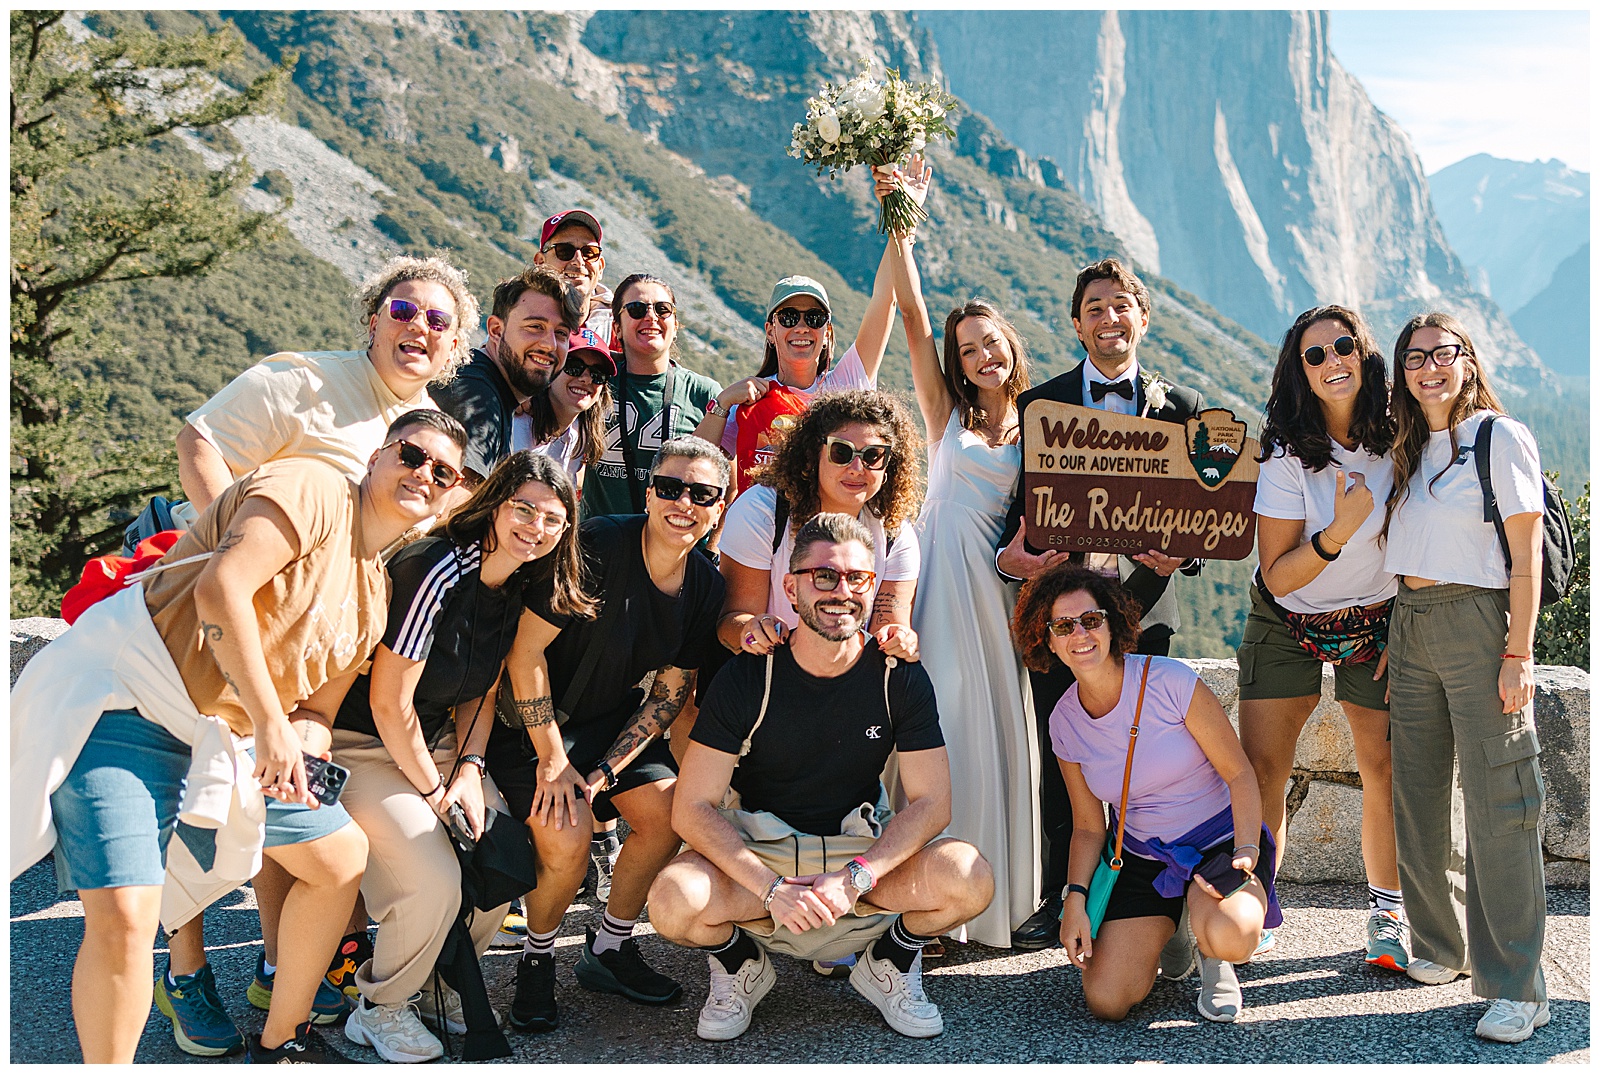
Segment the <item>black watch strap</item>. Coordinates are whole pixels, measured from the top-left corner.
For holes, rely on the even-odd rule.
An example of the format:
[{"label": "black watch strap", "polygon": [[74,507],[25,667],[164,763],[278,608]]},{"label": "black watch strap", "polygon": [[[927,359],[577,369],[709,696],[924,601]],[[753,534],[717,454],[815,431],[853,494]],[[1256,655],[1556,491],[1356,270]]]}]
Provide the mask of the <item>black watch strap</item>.
[{"label": "black watch strap", "polygon": [[609,790],[615,787],[617,780],[617,776],[607,761],[601,760],[596,767],[601,772],[605,779],[605,790]]},{"label": "black watch strap", "polygon": [[468,754],[462,756],[459,760],[459,765],[465,765],[469,764],[474,765],[479,769],[480,775],[486,772],[486,762],[483,756],[476,754]]},{"label": "black watch strap", "polygon": [[1086,899],[1089,894],[1088,888],[1083,885],[1074,883],[1068,883],[1066,890],[1066,894],[1078,893],[1084,895]]}]

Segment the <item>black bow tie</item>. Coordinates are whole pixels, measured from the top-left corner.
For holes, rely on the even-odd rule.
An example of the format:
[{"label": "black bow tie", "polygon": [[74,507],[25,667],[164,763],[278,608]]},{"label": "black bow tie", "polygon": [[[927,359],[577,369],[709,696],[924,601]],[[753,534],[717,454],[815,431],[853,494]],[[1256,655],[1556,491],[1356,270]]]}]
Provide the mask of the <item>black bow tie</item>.
[{"label": "black bow tie", "polygon": [[1099,402],[1108,394],[1116,394],[1130,401],[1134,399],[1134,388],[1132,382],[1125,380],[1114,382],[1089,381],[1089,385],[1092,401]]}]

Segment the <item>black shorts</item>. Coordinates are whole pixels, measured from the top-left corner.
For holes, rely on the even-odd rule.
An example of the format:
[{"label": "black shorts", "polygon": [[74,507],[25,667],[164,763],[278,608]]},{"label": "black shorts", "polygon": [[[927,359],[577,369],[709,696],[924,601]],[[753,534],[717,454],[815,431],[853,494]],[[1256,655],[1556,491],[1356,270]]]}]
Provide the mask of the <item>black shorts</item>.
[{"label": "black shorts", "polygon": [[[1187,884],[1183,897],[1165,898],[1154,888],[1154,880],[1166,867],[1164,863],[1125,851],[1123,870],[1112,890],[1103,921],[1147,917],[1166,916],[1176,925],[1181,917],[1187,892]],[[1256,874],[1268,891],[1272,891],[1274,867],[1271,851],[1266,839],[1257,839],[1263,848]],[[1225,856],[1231,860],[1235,840],[1231,837],[1206,851],[1202,864],[1217,856]]]},{"label": "black shorts", "polygon": [[[518,820],[525,822],[531,813],[536,783],[537,756],[525,734],[518,734],[515,740],[500,735],[498,726],[485,755],[488,772]],[[591,806],[595,818],[602,821],[616,820],[619,814],[611,798],[636,788],[665,779],[675,779],[677,775],[676,763],[666,742],[658,737],[650,742],[636,758],[617,774],[617,785],[610,790],[597,794]],[[570,757],[573,768],[582,776],[596,769],[601,756],[590,758]]]}]

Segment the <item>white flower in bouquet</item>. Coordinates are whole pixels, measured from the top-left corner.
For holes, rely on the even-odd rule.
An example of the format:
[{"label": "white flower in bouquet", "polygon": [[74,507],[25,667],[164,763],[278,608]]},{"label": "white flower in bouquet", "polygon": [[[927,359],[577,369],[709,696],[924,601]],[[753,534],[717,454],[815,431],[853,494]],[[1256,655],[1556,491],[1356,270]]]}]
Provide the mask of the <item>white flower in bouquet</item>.
[{"label": "white flower in bouquet", "polygon": [[841,133],[841,126],[838,116],[830,111],[817,117],[816,125],[819,136],[828,144],[838,143]]}]

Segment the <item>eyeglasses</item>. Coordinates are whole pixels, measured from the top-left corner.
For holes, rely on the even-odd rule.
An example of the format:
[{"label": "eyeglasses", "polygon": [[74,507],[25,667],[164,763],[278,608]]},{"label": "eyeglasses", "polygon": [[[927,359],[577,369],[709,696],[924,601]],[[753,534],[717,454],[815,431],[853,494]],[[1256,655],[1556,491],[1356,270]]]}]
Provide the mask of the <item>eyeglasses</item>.
[{"label": "eyeglasses", "polygon": [[599,365],[591,365],[576,357],[569,357],[561,370],[562,374],[574,379],[578,379],[587,376],[593,384],[599,387],[603,387],[608,383],[611,374],[603,367]]},{"label": "eyeglasses", "polygon": [[556,242],[547,247],[560,260],[564,262],[570,262],[580,255],[590,264],[601,258],[602,250],[598,243],[578,244],[566,242]]},{"label": "eyeglasses", "polygon": [[674,315],[674,307],[670,302],[660,301],[652,303],[641,301],[626,302],[622,307],[629,317],[638,320],[643,320],[652,309],[657,317],[663,321],[671,319]]},{"label": "eyeglasses", "polygon": [[688,483],[676,478],[664,475],[656,475],[651,478],[651,487],[659,498],[669,502],[677,502],[687,490],[691,504],[707,508],[723,498],[725,488],[706,483]]},{"label": "eyeglasses", "polygon": [[423,449],[403,439],[391,442],[398,447],[399,462],[408,470],[416,470],[427,464],[432,482],[441,489],[451,489],[463,481],[463,475],[459,469],[432,456]]},{"label": "eyeglasses", "polygon": [[442,310],[430,309],[422,311],[417,304],[401,299],[391,299],[388,306],[389,317],[398,322],[409,323],[414,321],[419,312],[423,312],[428,329],[436,333],[441,333],[450,328],[454,320],[453,314]]},{"label": "eyeglasses", "polygon": [[1463,344],[1447,344],[1436,347],[1431,350],[1409,349],[1403,352],[1402,357],[1404,368],[1408,370],[1417,370],[1423,368],[1430,356],[1437,368],[1447,368],[1453,365],[1465,348]]},{"label": "eyeglasses", "polygon": [[826,442],[828,460],[835,465],[843,467],[849,466],[858,456],[866,469],[879,470],[884,468],[892,452],[890,445],[876,444],[858,448],[849,441],[835,436],[828,436]]},{"label": "eyeglasses", "polygon": [[812,308],[803,310],[792,307],[783,307],[774,312],[773,319],[781,326],[788,329],[796,327],[803,318],[807,327],[817,330],[824,328],[830,320],[830,313],[824,309]]},{"label": "eyeglasses", "polygon": [[[1329,356],[1328,348],[1318,345],[1307,348],[1303,351],[1301,356],[1307,365],[1314,367],[1321,366]],[[1345,335],[1337,338],[1331,345],[1333,353],[1341,357],[1347,357],[1355,352],[1355,341],[1351,336]]]},{"label": "eyeglasses", "polygon": [[525,501],[513,499],[509,501],[513,522],[523,526],[535,526],[547,533],[553,535],[562,532],[569,523],[565,515],[541,511]]},{"label": "eyeglasses", "polygon": [[1093,609],[1077,617],[1065,616],[1049,621],[1047,628],[1050,634],[1059,637],[1066,637],[1071,635],[1080,623],[1086,632],[1091,632],[1105,625],[1108,620],[1108,613],[1101,609]]},{"label": "eyeglasses", "polygon": [[876,578],[876,573],[872,571],[860,570],[841,571],[833,567],[820,566],[796,569],[790,572],[796,575],[810,575],[815,588],[822,592],[832,592],[836,590],[841,579],[845,582],[847,589],[856,594],[863,594],[869,591]]}]

